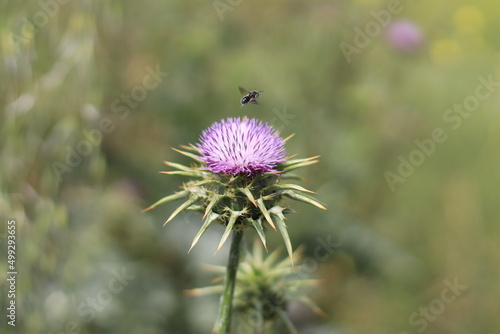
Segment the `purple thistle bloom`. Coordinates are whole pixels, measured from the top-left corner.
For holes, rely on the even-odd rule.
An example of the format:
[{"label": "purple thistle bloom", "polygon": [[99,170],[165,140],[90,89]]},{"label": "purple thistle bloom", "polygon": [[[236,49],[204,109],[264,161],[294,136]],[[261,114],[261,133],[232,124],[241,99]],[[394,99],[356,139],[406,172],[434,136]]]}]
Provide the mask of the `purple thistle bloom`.
[{"label": "purple thistle bloom", "polygon": [[392,23],[387,27],[386,34],[387,39],[389,43],[392,47],[398,51],[406,53],[410,53],[418,49],[422,43],[424,38],[423,33],[420,27],[411,21],[404,20],[400,20]]},{"label": "purple thistle bloom", "polygon": [[271,126],[256,119],[247,119],[245,116],[243,119],[237,118],[229,118],[213,124],[207,129],[203,131],[199,141],[198,147],[202,155],[202,160],[207,164],[207,169],[214,173],[229,174],[235,175],[244,174],[250,176],[267,172],[274,172],[277,164],[284,161],[286,154],[284,146],[285,142]]}]

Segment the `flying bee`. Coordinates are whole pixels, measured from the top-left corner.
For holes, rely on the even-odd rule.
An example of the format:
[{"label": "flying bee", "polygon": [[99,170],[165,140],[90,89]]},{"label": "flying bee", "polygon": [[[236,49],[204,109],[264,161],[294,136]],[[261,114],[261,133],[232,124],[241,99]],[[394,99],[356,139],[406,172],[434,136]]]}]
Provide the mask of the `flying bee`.
[{"label": "flying bee", "polygon": [[257,105],[258,104],[257,99],[259,97],[259,93],[264,91],[258,91],[254,90],[252,91],[248,91],[243,88],[240,85],[239,89],[240,93],[244,95],[240,100],[241,106],[243,106],[249,103],[255,104]]}]

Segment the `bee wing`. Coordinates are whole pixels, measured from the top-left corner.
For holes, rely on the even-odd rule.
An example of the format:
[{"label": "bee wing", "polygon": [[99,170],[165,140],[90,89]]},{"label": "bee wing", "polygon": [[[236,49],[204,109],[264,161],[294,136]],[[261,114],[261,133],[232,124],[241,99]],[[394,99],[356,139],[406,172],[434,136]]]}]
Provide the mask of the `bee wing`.
[{"label": "bee wing", "polygon": [[249,102],[256,105],[259,105],[258,101],[254,99],[253,99]]},{"label": "bee wing", "polygon": [[242,95],[244,95],[248,94],[248,91],[243,88],[240,86],[239,85],[239,90]]}]

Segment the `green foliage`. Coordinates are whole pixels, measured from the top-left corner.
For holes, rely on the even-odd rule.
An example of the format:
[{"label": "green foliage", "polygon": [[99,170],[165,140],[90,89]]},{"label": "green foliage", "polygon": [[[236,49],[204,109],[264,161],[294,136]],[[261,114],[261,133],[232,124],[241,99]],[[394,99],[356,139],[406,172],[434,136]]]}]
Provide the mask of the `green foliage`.
[{"label": "green foliage", "polygon": [[[421,27],[426,40],[415,53],[400,53],[389,46],[383,28],[347,62],[339,44],[354,42],[357,27],[362,31],[390,2],[377,0],[335,1],[242,1],[219,16],[213,2],[167,1],[4,1],[0,13],[0,219],[0,273],[5,274],[6,220],[17,220],[18,320],[16,328],[2,327],[1,333],[70,333],[79,329],[81,333],[207,333],[215,318],[217,299],[195,300],[181,294],[182,290],[206,284],[207,277],[198,270],[201,262],[224,263],[226,254],[212,255],[211,249],[224,232],[210,209],[200,214],[185,210],[175,218],[183,221],[164,228],[157,223],[176,210],[173,202],[141,214],[142,209],[164,195],[180,192],[181,176],[156,174],[162,160],[174,160],[188,167],[194,152],[184,147],[181,159],[168,148],[195,141],[200,131],[221,118],[247,115],[269,122],[285,136],[296,133],[286,149],[301,156],[321,155],[321,162],[299,171],[329,211],[294,202],[295,215],[287,215],[287,231],[294,246],[304,244],[311,276],[326,280],[319,293],[310,295],[330,317],[323,320],[293,306],[286,311],[300,332],[417,333],[424,326],[410,324],[412,314],[426,325],[425,333],[495,333],[500,327],[500,319],[496,316],[500,235],[498,206],[500,121],[498,115],[499,87],[479,88],[481,94],[491,93],[475,107],[454,112],[454,104],[472,103],[481,78],[500,82],[498,59],[500,22],[498,2],[485,0],[446,2],[401,1],[403,9],[389,20],[410,19]],[[454,278],[469,288],[429,322],[418,309],[428,308]],[[408,174],[390,187],[384,173],[397,174],[402,160],[418,159],[419,146],[442,128],[446,141],[429,145],[421,163],[407,167]],[[249,221],[271,253],[282,240],[281,233],[264,233],[267,224],[281,225],[265,202],[269,217]],[[265,91],[259,96],[259,105],[239,106],[238,86]],[[106,294],[114,272],[123,270],[133,278],[119,293]],[[207,231],[187,256],[186,252],[201,227]],[[243,189],[250,210],[260,203]],[[301,178],[292,171],[281,182],[286,185]],[[301,199],[307,205],[309,193],[291,188]],[[2,289],[0,305],[5,311],[7,299]],[[288,197],[284,195],[280,207],[289,207]],[[96,308],[86,298],[97,298]]]}]

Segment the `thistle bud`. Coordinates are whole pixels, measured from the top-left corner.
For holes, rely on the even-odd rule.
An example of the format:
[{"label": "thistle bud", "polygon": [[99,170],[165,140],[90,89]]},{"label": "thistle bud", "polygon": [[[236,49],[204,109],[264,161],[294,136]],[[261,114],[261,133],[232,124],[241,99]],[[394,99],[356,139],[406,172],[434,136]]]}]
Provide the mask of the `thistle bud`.
[{"label": "thistle bud", "polygon": [[[318,280],[310,279],[306,269],[301,265],[303,248],[299,247],[293,254],[297,261],[297,265],[291,266],[289,261],[280,259],[279,249],[274,251],[264,258],[262,248],[258,242],[254,242],[253,250],[247,253],[238,270],[234,304],[236,313],[244,317],[239,319],[253,319],[252,327],[258,327],[254,320],[262,324],[269,321],[281,320],[288,328],[290,333],[297,333],[286,312],[290,304],[298,302],[307,305],[318,315],[322,317],[326,315],[307,294],[307,290],[321,284]],[[223,284],[209,286],[185,291],[187,295],[195,296],[218,294],[223,290]],[[222,275],[226,269],[221,266],[206,266],[209,270]],[[222,281],[223,277],[213,279],[215,281]]]}]

